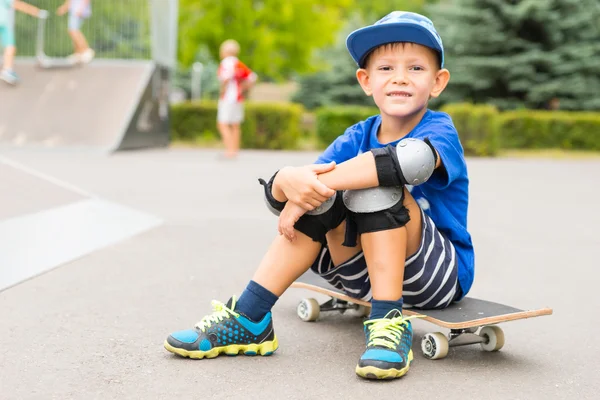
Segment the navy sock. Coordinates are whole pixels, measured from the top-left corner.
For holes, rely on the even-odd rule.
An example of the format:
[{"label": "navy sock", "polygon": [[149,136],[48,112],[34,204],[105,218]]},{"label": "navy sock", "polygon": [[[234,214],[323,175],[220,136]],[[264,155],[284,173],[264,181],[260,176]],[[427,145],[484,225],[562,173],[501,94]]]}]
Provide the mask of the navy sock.
[{"label": "navy sock", "polygon": [[270,311],[278,299],[278,296],[277,296],[259,284],[251,280],[239,298],[235,308],[235,311],[244,315],[251,320],[256,322],[261,321],[266,314]]},{"label": "navy sock", "polygon": [[373,299],[371,302],[372,307],[371,312],[369,319],[378,319],[383,318],[387,315],[390,310],[396,309],[402,312],[403,299],[402,296],[399,300],[395,301],[391,301],[377,300]]}]

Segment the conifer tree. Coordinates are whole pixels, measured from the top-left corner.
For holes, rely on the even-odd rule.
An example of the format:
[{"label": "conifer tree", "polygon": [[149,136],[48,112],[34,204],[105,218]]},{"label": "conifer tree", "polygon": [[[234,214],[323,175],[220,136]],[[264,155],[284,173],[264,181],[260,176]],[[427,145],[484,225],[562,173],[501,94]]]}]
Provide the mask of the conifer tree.
[{"label": "conifer tree", "polygon": [[600,2],[596,0],[449,0],[429,9],[428,15],[432,18],[442,37],[446,51],[447,66],[451,72],[450,84],[443,96],[444,101],[472,101],[476,103],[491,103],[503,108],[545,108],[555,99],[559,100],[561,109],[580,110],[600,110]]}]

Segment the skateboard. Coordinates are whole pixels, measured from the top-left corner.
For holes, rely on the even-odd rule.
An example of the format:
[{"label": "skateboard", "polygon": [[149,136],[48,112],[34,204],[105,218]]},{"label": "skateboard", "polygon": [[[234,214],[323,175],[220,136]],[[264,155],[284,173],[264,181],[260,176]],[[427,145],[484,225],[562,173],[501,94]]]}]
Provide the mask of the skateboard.
[{"label": "skateboard", "polygon": [[[482,350],[490,352],[500,350],[506,341],[503,330],[495,324],[553,314],[553,310],[549,308],[523,310],[506,305],[469,297],[465,297],[461,301],[441,310],[421,310],[406,308],[402,311],[405,316],[415,316],[438,326],[451,330],[447,336],[440,332],[427,333],[422,337],[421,346],[424,356],[430,359],[441,359],[447,356],[450,347],[474,344],[480,344]],[[330,297],[330,300],[322,304],[313,298],[306,298],[300,301],[297,307],[297,314],[304,322],[317,321],[321,312],[333,311],[343,313],[348,312],[357,316],[366,317],[370,311],[370,302],[351,297],[331,285],[325,280],[309,270],[291,285],[292,287],[310,290]]]}]

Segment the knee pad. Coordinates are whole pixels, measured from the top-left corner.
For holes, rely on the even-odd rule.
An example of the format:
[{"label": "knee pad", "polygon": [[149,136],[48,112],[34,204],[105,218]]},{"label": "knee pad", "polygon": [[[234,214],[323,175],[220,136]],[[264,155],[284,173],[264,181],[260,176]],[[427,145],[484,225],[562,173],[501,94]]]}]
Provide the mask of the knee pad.
[{"label": "knee pad", "polygon": [[403,206],[404,194],[403,186],[397,186],[395,187],[378,187],[366,189],[354,190],[345,191],[343,197],[344,203],[349,212],[350,217],[358,234],[392,229],[404,226],[410,221],[408,210]]},{"label": "knee pad", "polygon": [[437,154],[435,150],[428,139],[424,141],[412,138],[402,139],[396,146],[390,145],[386,147],[371,150],[375,158],[376,167],[380,186],[398,186],[407,184],[416,186],[426,182],[433,173],[437,160]]},{"label": "knee pad", "polygon": [[[326,233],[331,230],[339,226],[346,217],[346,209],[344,205],[341,192],[336,192],[332,197],[328,199],[319,206],[303,215],[296,223],[294,228],[310,237],[312,239],[323,244],[326,242]],[[285,206],[286,202],[281,202],[275,199],[272,194],[272,188],[274,180],[277,174],[277,171],[267,184],[263,179],[259,179],[259,183],[264,187],[265,195],[265,200],[267,207],[274,215],[279,216]]]}]

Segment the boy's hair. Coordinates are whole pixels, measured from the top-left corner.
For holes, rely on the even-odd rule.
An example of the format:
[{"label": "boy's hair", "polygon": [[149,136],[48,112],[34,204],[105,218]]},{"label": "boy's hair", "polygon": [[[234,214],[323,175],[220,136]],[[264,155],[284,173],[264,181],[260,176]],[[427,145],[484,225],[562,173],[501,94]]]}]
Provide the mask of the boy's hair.
[{"label": "boy's hair", "polygon": [[236,56],[238,55],[240,50],[240,46],[238,42],[237,41],[232,39],[228,39],[221,44],[220,49],[220,54],[225,53]]},{"label": "boy's hair", "polygon": [[[360,68],[364,68],[364,69],[368,68],[369,63],[372,56],[375,52],[381,49],[392,50],[397,47],[400,46],[404,47],[407,43],[416,44],[411,42],[395,42],[391,43],[387,43],[379,46],[373,49],[365,56],[364,55],[364,60]],[[441,65],[441,57],[439,52],[427,46],[423,46],[431,52],[435,57],[436,63],[435,67],[439,70]]]}]

